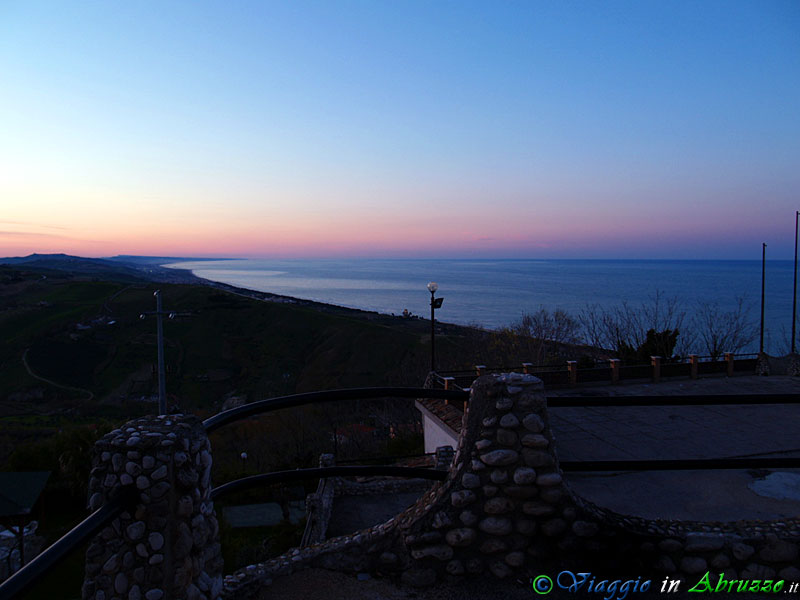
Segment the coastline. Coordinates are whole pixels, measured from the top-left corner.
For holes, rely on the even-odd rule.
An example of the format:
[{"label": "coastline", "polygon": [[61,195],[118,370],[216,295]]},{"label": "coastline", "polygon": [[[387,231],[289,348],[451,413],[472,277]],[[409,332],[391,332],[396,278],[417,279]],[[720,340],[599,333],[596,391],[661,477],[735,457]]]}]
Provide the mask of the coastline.
[{"label": "coastline", "polygon": [[[250,297],[268,301],[288,303],[342,313],[402,316],[404,308],[429,324],[429,293],[422,291],[425,281],[437,281],[440,287],[438,295],[446,297],[445,310],[437,312],[437,320],[468,328],[495,330],[507,327],[525,314],[532,314],[540,308],[563,311],[575,318],[592,307],[612,308],[625,303],[631,307],[649,306],[656,294],[675,303],[678,311],[691,321],[706,304],[718,305],[721,311],[737,311],[737,298],[744,298],[744,311],[750,321],[757,322],[758,296],[761,280],[759,261],[725,260],[568,259],[535,261],[518,259],[498,260],[402,259],[260,260],[240,259],[242,265],[197,263],[179,261],[163,268]],[[766,346],[780,352],[791,315],[791,262],[773,260],[767,269],[768,292],[765,325]]]},{"label": "coastline", "polygon": [[[416,315],[405,317],[400,315],[350,307],[256,290],[199,277],[190,269],[165,265],[174,263],[157,264],[159,269],[178,272],[185,280],[181,282],[199,285],[204,285],[225,291],[233,294],[260,301],[293,305],[331,314],[353,317],[364,318],[368,320],[390,319],[405,323],[412,322],[430,322],[430,320]],[[473,327],[441,321],[436,319],[437,326],[443,326],[449,329],[479,329]]]}]

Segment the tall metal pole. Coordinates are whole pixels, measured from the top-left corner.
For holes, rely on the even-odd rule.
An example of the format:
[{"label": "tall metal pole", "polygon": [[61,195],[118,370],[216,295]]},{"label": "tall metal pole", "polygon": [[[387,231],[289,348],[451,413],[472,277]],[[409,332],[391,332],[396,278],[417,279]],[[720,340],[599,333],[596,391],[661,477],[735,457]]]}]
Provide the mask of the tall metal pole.
[{"label": "tall metal pole", "polygon": [[435,310],[435,302],[434,298],[435,290],[431,290],[431,303],[430,301],[431,310],[431,371],[435,373],[435,328],[434,324]]},{"label": "tall metal pole", "polygon": [[764,325],[765,303],[765,263],[766,243],[762,243],[762,275],[761,298],[761,309],[760,332],[760,340],[759,353],[764,353]]},{"label": "tall metal pole", "polygon": [[167,412],[166,403],[165,373],[164,354],[163,323],[162,320],[162,300],[160,290],[157,290],[154,294],[156,298],[157,307],[156,312],[157,322],[158,366],[159,390],[159,414],[164,416]]},{"label": "tall metal pole", "polygon": [[797,305],[797,282],[798,260],[798,217],[800,217],[800,211],[796,211],[795,243],[794,264],[794,275],[793,298],[792,326],[791,339],[791,353],[796,354],[796,327]]}]

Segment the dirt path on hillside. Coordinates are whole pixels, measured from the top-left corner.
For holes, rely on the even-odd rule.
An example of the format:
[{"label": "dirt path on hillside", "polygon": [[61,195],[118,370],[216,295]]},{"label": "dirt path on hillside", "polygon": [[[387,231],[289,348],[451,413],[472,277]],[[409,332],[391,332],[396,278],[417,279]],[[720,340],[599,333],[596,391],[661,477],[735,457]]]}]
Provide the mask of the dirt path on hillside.
[{"label": "dirt path on hillside", "polygon": [[26,349],[22,356],[22,362],[28,374],[36,379],[58,388],[71,391],[75,391],[87,394],[88,396],[85,400],[90,401],[94,399],[94,394],[91,390],[64,385],[40,376],[34,373],[27,361],[27,356],[29,349]]}]

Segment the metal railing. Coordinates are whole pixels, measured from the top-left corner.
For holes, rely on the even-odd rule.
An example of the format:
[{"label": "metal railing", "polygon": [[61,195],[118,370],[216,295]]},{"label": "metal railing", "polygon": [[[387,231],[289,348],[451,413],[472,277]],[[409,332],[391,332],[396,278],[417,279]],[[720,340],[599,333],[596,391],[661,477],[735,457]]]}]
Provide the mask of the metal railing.
[{"label": "metal railing", "polygon": [[701,459],[622,460],[582,461],[560,461],[560,466],[563,471],[572,472],[642,471],[699,470],[755,469],[768,467],[775,468],[800,468],[800,457],[766,457],[762,458],[725,458]]},{"label": "metal railing", "polygon": [[[800,404],[800,396],[793,394],[779,394],[759,395],[744,394],[740,395],[696,395],[674,396],[617,396],[609,397],[551,396],[547,397],[548,408],[606,407],[651,407],[674,406],[704,406],[768,404],[782,405],[789,404]],[[753,458],[672,459],[642,460],[563,461],[559,464],[564,471],[581,472],[616,471],[712,470],[721,469],[784,468],[800,468],[800,457],[759,457]]]},{"label": "metal railing", "polygon": [[[0,585],[0,600],[9,600],[25,591],[68,554],[132,506],[138,497],[138,492],[132,485],[119,488],[109,501]],[[292,395],[255,402],[225,411],[205,420],[202,425],[209,433],[229,423],[260,413],[313,403],[385,397],[420,398],[467,401],[470,394],[454,385],[455,389],[404,388],[393,387],[361,388],[323,391]],[[228,482],[211,490],[212,499],[266,484],[341,476],[388,476],[421,478],[438,481],[444,480],[448,473],[434,469],[380,465],[361,465],[298,469],[251,476]],[[745,405],[750,404],[797,404],[799,396],[791,394],[776,395],[650,396],[584,397],[547,397],[549,408],[580,407]],[[737,458],[658,460],[582,461],[563,461],[559,464],[564,471],[579,471],[727,469],[742,469],[766,467],[800,468],[800,457],[777,458]]]},{"label": "metal railing", "polygon": [[507,372],[521,372],[537,376],[547,387],[557,387],[575,385],[581,383],[589,383],[639,379],[657,379],[661,377],[671,377],[688,376],[693,378],[703,375],[727,373],[729,375],[755,370],[758,354],[748,353],[735,354],[726,352],[732,359],[709,356],[692,355],[675,359],[666,359],[659,361],[657,370],[652,363],[625,364],[616,359],[600,360],[592,359],[592,366],[586,366],[586,361],[565,361],[559,364],[541,364],[523,363],[513,366],[490,367],[478,365],[468,370],[443,370],[436,373],[438,384],[444,387],[444,380],[448,380],[450,389],[467,389],[476,377],[485,374]]},{"label": "metal railing", "polygon": [[[107,502],[18,571],[0,584],[0,600],[10,600],[28,589],[70,553],[125,511],[129,510],[138,497],[138,492],[134,486],[122,486]],[[380,387],[331,390],[291,395],[259,401],[222,412],[205,420],[203,424],[207,434],[234,421],[265,412],[307,404],[384,397],[420,398],[424,397],[464,401],[469,398],[467,392],[419,388]],[[229,482],[211,490],[212,499],[255,486],[288,481],[294,481],[319,477],[381,475],[442,480],[446,477],[446,472],[431,469],[379,465],[375,466],[344,466],[291,470],[252,476]]]},{"label": "metal railing", "polygon": [[119,487],[117,493],[101,507],[92,513],[70,531],[0,584],[0,599],[9,600],[19,595],[30,588],[48,571],[56,565],[75,549],[106,526],[123,512],[129,509],[138,497],[138,490],[133,486]]},{"label": "metal railing", "polygon": [[700,406],[731,405],[766,404],[800,404],[800,396],[793,394],[770,394],[762,395],[740,394],[730,395],[692,395],[670,396],[605,396],[601,397],[593,396],[547,396],[548,407],[553,408],[580,407],[623,407],[646,406]]},{"label": "metal railing", "polygon": [[385,465],[352,465],[350,466],[339,466],[297,469],[249,476],[229,482],[215,488],[211,492],[211,499],[215,500],[229,494],[246,490],[257,486],[310,479],[334,477],[377,476],[387,476],[428,479],[442,482],[447,476],[447,471],[442,471],[426,468],[389,466]]},{"label": "metal railing", "polygon": [[420,388],[394,387],[376,387],[372,388],[356,388],[320,391],[291,395],[254,402],[222,412],[205,420],[202,424],[208,434],[225,425],[250,416],[285,408],[300,406],[307,404],[387,397],[394,397],[415,399],[420,398],[434,398],[446,400],[457,400],[464,401],[468,400],[468,394],[462,390],[451,390]]}]

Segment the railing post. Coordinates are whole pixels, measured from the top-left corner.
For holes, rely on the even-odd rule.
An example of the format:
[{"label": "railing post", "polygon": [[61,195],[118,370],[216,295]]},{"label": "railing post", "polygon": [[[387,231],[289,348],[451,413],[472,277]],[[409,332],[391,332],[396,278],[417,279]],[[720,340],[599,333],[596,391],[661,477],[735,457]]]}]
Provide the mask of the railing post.
[{"label": "railing post", "polygon": [[615,384],[619,382],[620,374],[620,359],[609,359],[609,361],[611,372],[611,383]]},{"label": "railing post", "polygon": [[[445,391],[446,390],[450,390],[454,389],[455,379],[454,377],[444,377],[442,378],[443,382]],[[445,399],[445,405],[449,404],[449,400]]]},{"label": "railing post", "polygon": [[567,361],[567,366],[569,377],[569,383],[573,386],[577,384],[577,361]]},{"label": "railing post", "polygon": [[726,352],[724,355],[725,360],[727,364],[727,376],[732,377],[734,373],[734,353],[730,352]]},{"label": "railing post", "polygon": [[661,365],[661,361],[662,357],[658,356],[651,356],[652,374],[652,378],[653,382],[659,382],[660,378]]},{"label": "railing post", "polygon": [[532,368],[533,364],[528,362],[524,362],[522,363],[523,373],[526,374],[530,374],[531,366]]},{"label": "railing post", "polygon": [[212,460],[208,438],[200,420],[193,416],[167,415],[139,419],[109,433],[96,443],[89,486],[89,506],[93,510],[103,505],[109,494],[121,485],[134,485],[139,493],[135,510],[124,512],[90,542],[86,555],[86,566],[82,599],[140,598],[150,600],[171,600],[181,598],[217,600],[223,585],[218,523],[210,497]]},{"label": "railing post", "polygon": [[476,373],[479,377],[485,374],[486,366],[484,365],[475,365]]},{"label": "railing post", "polygon": [[691,379],[698,379],[698,355],[694,354],[689,354],[690,366],[690,375]]}]

